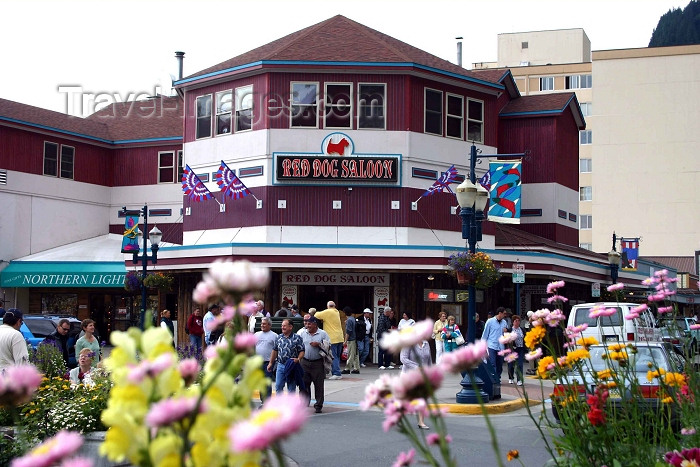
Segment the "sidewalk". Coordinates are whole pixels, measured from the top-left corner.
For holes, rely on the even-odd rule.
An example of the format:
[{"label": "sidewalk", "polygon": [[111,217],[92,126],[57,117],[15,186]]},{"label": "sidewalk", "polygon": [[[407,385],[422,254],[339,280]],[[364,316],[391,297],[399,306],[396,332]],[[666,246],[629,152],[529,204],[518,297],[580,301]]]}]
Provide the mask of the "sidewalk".
[{"label": "sidewalk", "polygon": [[[360,374],[344,374],[341,380],[325,380],[325,395],[324,412],[333,408],[357,407],[364,396],[365,387],[376,380],[383,374],[398,376],[401,370],[397,368],[393,370],[380,370],[374,365],[362,368]],[[502,376],[501,399],[488,402],[483,405],[488,414],[497,414],[513,411],[524,407],[526,394],[530,404],[539,404],[550,397],[553,387],[553,381],[543,380],[530,376],[526,376],[523,386],[519,386],[508,384],[507,370],[505,366]],[[482,413],[482,408],[477,404],[456,404],[456,395],[462,388],[460,384],[462,379],[460,375],[447,374],[440,389],[435,393],[440,407],[446,408],[449,413],[477,415]]]}]

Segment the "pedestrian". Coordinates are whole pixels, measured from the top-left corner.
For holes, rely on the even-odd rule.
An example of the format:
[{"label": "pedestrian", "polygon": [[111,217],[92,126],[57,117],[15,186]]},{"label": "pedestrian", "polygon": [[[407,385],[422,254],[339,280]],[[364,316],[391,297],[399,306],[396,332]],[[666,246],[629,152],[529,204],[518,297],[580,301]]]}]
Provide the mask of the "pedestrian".
[{"label": "pedestrian", "polygon": [[276,312],[275,311],[274,317],[281,317],[285,318],[290,316],[289,306],[289,302],[287,300],[283,300],[281,304],[281,308]]},{"label": "pedestrian", "polygon": [[413,320],[408,312],[403,312],[402,317],[398,324],[398,329],[399,331],[403,329],[414,325],[415,321]]},{"label": "pedestrian", "polygon": [[174,325],[171,319],[171,313],[169,309],[164,309],[161,313],[161,319],[160,324],[161,328],[168,330],[172,339],[174,336]]},{"label": "pedestrian", "polygon": [[300,318],[302,317],[296,304],[292,305],[291,305],[290,309],[291,317],[294,318]]},{"label": "pedestrian", "polygon": [[254,333],[257,322],[257,318],[261,318],[265,316],[264,309],[264,303],[260,300],[255,303],[255,310],[249,318],[248,324],[249,332]]},{"label": "pedestrian", "polygon": [[[304,354],[304,346],[302,338],[297,334],[292,333],[293,327],[290,318],[285,318],[282,322],[282,334],[278,335],[275,341],[270,357],[267,368],[270,373],[275,363],[277,367],[275,374],[275,390],[276,394],[281,394],[286,384],[288,393],[296,393],[297,384],[297,376],[294,372],[293,363],[298,365]],[[298,375],[301,376],[302,381],[304,376]]]},{"label": "pedestrian", "polygon": [[187,322],[186,330],[189,335],[190,346],[193,347],[199,352],[202,348],[204,331],[203,326],[203,319],[200,307],[195,307]]},{"label": "pedestrian", "polygon": [[[432,362],[432,358],[429,344],[425,339],[422,342],[413,346],[403,348],[400,353],[400,359],[402,366],[401,372],[404,373],[413,370],[415,370],[422,366],[429,366]],[[425,424],[423,413],[419,411],[417,412],[418,422],[418,428],[427,430],[430,427]]]},{"label": "pedestrian", "polygon": [[503,307],[498,307],[495,316],[486,321],[482,337],[487,343],[489,360],[494,369],[497,382],[500,384],[501,380],[501,375],[503,368],[503,356],[498,354],[506,347],[498,341],[506,329],[505,310]]},{"label": "pedestrian", "polygon": [[68,319],[63,318],[58,321],[56,330],[50,334],[42,341],[40,345],[54,345],[61,353],[67,368],[69,363],[68,335],[70,331],[70,323]]},{"label": "pedestrian", "polygon": [[360,374],[360,365],[357,341],[356,320],[353,316],[353,310],[349,307],[346,306],[343,310],[346,316],[344,343],[348,349],[348,357],[345,368],[342,372],[344,374]]},{"label": "pedestrian", "polygon": [[203,324],[205,340],[205,344],[208,345],[216,344],[216,339],[212,340],[211,335],[213,330],[213,322],[216,318],[221,312],[220,306],[217,304],[213,304],[203,318]]},{"label": "pedestrian", "polygon": [[[271,382],[276,381],[274,363],[271,369],[269,365],[271,358],[271,354],[278,336],[275,332],[271,331],[271,318],[263,316],[261,319],[261,330],[255,333],[256,341],[256,354],[262,356],[263,360],[262,368],[265,375]],[[268,384],[265,392],[261,391],[260,396],[261,405],[265,400],[271,396],[272,390],[271,383]]]},{"label": "pedestrian", "polygon": [[442,339],[442,331],[447,324],[447,312],[441,311],[438,316],[438,320],[434,323],[432,337],[435,341],[436,355],[436,364],[440,363],[442,355],[444,351],[444,343]]},{"label": "pedestrian", "polygon": [[458,337],[462,336],[461,332],[454,316],[449,316],[447,319],[447,324],[443,329],[441,333],[441,337],[443,341],[444,347],[444,352],[451,352],[457,349],[459,345],[458,345],[457,341]]},{"label": "pedestrian", "polygon": [[98,340],[94,335],[95,329],[95,322],[91,319],[86,319],[81,322],[82,331],[84,331],[84,335],[78,339],[75,345],[75,355],[79,356],[81,350],[88,347],[93,353],[94,355],[92,359],[92,367],[96,367],[98,362],[100,361],[100,346]]},{"label": "pedestrian", "polygon": [[484,326],[484,322],[480,320],[480,315],[477,313],[475,313],[475,338],[477,339],[481,339],[483,334]]},{"label": "pedestrian", "polygon": [[21,332],[20,328],[23,322],[23,315],[20,309],[14,308],[10,308],[5,313],[3,317],[3,323],[0,327],[0,373],[11,366],[22,365],[27,363],[29,359],[27,345]]},{"label": "pedestrian", "polygon": [[327,301],[327,309],[321,311],[317,311],[313,316],[323,322],[323,329],[329,336],[331,344],[331,350],[333,354],[333,362],[331,374],[328,379],[337,380],[342,378],[340,367],[340,359],[343,349],[344,335],[339,312],[336,308],[336,304],[332,301]]},{"label": "pedestrian", "polygon": [[366,362],[370,352],[370,346],[373,340],[371,336],[372,326],[372,312],[369,308],[365,308],[363,312],[363,317],[360,321],[365,327],[365,331],[364,336],[362,340],[358,339],[358,351],[360,354],[360,366],[365,369],[366,365]]},{"label": "pedestrian", "polygon": [[69,379],[72,386],[80,384],[91,387],[95,384],[91,377],[93,353],[91,349],[87,348],[83,348],[78,355],[78,366],[69,371]]},{"label": "pedestrian", "polygon": [[518,367],[517,372],[514,376],[515,372],[515,360],[508,362],[508,370],[509,384],[513,384],[515,375],[517,378],[517,386],[523,386],[523,371],[525,356],[524,332],[520,326],[521,322],[521,317],[515,314],[512,318],[512,328],[510,332],[515,333],[517,336],[511,345],[511,350],[517,354],[517,363]]},{"label": "pedestrian", "polygon": [[307,400],[307,406],[310,402],[311,396],[311,384],[314,384],[315,413],[322,413],[324,401],[324,388],[325,380],[324,358],[321,350],[330,346],[330,339],[327,333],[323,330],[318,329],[318,320],[314,317],[308,315],[303,318],[306,326],[301,334],[304,346],[304,355],[301,361],[302,368],[304,372],[303,380],[304,382],[304,387],[300,392]]},{"label": "pedestrian", "polygon": [[[377,332],[377,340],[380,341],[383,335],[391,331],[391,319],[392,309],[389,307],[385,307],[383,313],[379,317],[376,330]],[[392,363],[392,355],[380,346],[378,353],[378,364],[380,370],[389,369],[393,369],[395,368]]]}]

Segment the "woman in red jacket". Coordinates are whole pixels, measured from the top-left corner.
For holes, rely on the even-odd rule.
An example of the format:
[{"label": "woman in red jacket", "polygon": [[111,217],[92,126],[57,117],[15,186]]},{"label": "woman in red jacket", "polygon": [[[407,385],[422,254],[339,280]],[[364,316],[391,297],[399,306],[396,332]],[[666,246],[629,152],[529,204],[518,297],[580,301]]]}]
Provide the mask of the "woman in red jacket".
[{"label": "woman in red jacket", "polygon": [[189,335],[190,343],[191,346],[196,348],[200,352],[202,348],[203,333],[204,335],[203,324],[203,317],[202,319],[201,309],[197,307],[189,317],[187,323],[187,331]]}]

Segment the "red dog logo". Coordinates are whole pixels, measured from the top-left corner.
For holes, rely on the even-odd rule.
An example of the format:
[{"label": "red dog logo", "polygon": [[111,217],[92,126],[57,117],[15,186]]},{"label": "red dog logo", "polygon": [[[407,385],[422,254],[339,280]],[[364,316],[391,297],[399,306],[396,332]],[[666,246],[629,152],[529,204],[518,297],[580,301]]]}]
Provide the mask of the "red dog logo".
[{"label": "red dog logo", "polygon": [[293,299],[285,297],[283,297],[283,301],[286,301],[289,305],[289,306],[293,305]]},{"label": "red dog logo", "polygon": [[345,148],[350,145],[349,141],[343,137],[339,142],[335,143],[329,141],[327,145],[326,151],[328,155],[335,154],[340,155],[338,156],[343,156],[345,152]]},{"label": "red dog logo", "polygon": [[386,306],[388,300],[389,299],[385,297],[384,299],[378,300],[377,305],[378,306]]}]

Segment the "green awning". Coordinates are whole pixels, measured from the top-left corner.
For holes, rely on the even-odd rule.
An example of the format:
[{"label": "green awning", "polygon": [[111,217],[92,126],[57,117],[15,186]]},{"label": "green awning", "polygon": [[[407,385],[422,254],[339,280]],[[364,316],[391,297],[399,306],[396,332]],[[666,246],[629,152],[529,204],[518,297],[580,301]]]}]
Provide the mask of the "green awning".
[{"label": "green awning", "polygon": [[49,262],[35,261],[13,261],[4,269],[0,273],[0,287],[43,287],[84,288],[112,288],[123,287],[126,270],[124,262],[89,262],[53,261]]}]

